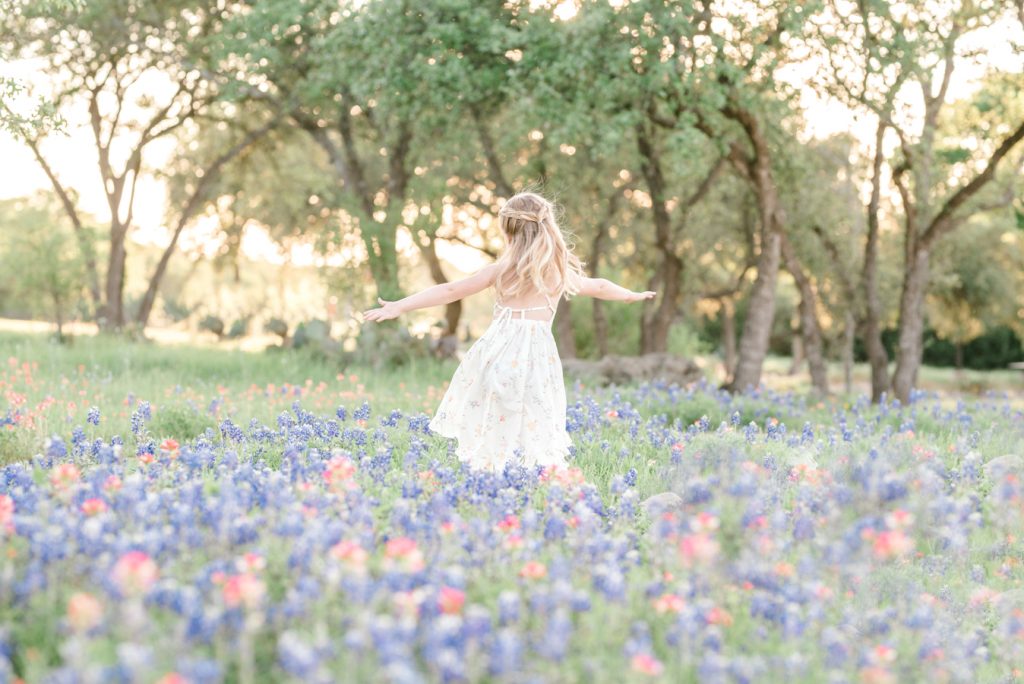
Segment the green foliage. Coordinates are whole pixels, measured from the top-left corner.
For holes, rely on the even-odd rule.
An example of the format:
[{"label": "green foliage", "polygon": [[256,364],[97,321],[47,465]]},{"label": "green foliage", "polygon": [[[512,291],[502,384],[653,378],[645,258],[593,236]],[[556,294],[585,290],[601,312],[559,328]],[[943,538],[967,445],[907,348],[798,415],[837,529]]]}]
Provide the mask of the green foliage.
[{"label": "green foliage", "polygon": [[1005,210],[972,222],[946,238],[937,249],[934,259],[932,285],[926,301],[929,324],[939,336],[956,344],[963,344],[983,334],[984,330],[993,330],[1003,326],[1017,326],[1020,335],[1024,335],[1024,326],[1021,322],[1020,310],[1024,307],[1024,241],[1013,230],[1010,218]]},{"label": "green foliage", "polygon": [[207,315],[202,318],[199,323],[199,329],[205,331],[211,332],[219,337],[223,336],[225,329],[225,325],[223,319],[217,316],[211,315]]},{"label": "green foliage", "polygon": [[689,322],[683,322],[671,328],[668,344],[668,351],[673,354],[687,358],[691,358],[709,353],[712,349],[711,345],[702,339],[697,327]]},{"label": "green foliage", "polygon": [[40,445],[36,443],[35,436],[23,430],[8,430],[0,427],[0,467],[17,462],[23,462],[29,459],[38,452]]},{"label": "green foliage", "polygon": [[148,429],[153,438],[159,442],[167,438],[172,438],[182,443],[192,440],[210,430],[216,431],[218,425],[211,415],[205,413],[195,406],[170,405],[162,407],[154,413],[151,421],[148,425]]},{"label": "green foliage", "polygon": [[228,339],[237,339],[243,337],[248,334],[251,321],[251,317],[244,317],[235,320],[231,325],[226,335]]},{"label": "green foliage", "polygon": [[[871,153],[849,135],[810,141],[807,116],[796,88],[780,76],[792,62],[822,65],[813,82],[858,111],[881,112],[910,133],[888,162],[895,169],[909,155],[927,161],[928,174],[909,173],[909,192],[928,215],[977,169],[1007,126],[1024,115],[1020,75],[995,64],[967,99],[942,106],[927,136],[891,107],[903,87],[938,73],[951,29],[973,31],[1013,15],[994,1],[948,5],[874,0],[853,5],[832,0],[765,2],[580,3],[571,19],[559,16],[558,3],[382,0],[340,4],[335,0],[202,5],[148,0],[6,0],[0,23],[0,57],[37,57],[56,94],[45,110],[0,116],[1,123],[41,137],[92,93],[97,98],[99,137],[129,143],[167,106],[147,142],[175,135],[175,154],[161,169],[123,167],[121,180],[152,174],[166,182],[173,212],[186,206],[206,168],[258,126],[276,117],[281,124],[212,179],[201,201],[203,227],[213,226],[213,276],[196,277],[198,253],[187,268],[172,261],[162,292],[169,321],[205,316],[199,326],[236,338],[245,332],[243,317],[277,315],[266,327],[286,339],[289,325],[324,313],[291,309],[285,267],[274,296],[241,247],[246,229],[263,228],[284,254],[299,243],[310,243],[333,264],[317,267],[345,313],[334,324],[373,299],[370,288],[391,297],[423,281],[418,250],[464,260],[467,242],[490,259],[503,245],[492,218],[504,195],[527,186],[540,188],[565,208],[561,221],[592,271],[663,291],[657,271],[670,255],[683,263],[670,349],[688,355],[707,348],[718,323],[694,338],[695,321],[735,304],[740,329],[762,229],[751,190],[735,162],[752,152],[739,111],[747,112],[768,140],[770,172],[780,188],[788,238],[813,281],[826,337],[835,340],[847,313],[863,310],[858,291],[849,297],[843,279],[858,285],[864,233],[863,191]],[[942,337],[963,343],[986,329],[1018,323],[1021,266],[995,232],[1024,227],[1024,212],[1016,205],[982,234],[969,226],[935,250],[928,318]],[[902,216],[895,189],[885,188],[880,272],[884,325],[893,324],[904,267],[902,243],[891,228]],[[609,304],[610,352],[636,353],[643,314],[654,310]],[[790,351],[793,289],[781,279],[770,348],[781,354]],[[992,187],[963,211],[1022,194],[1008,162]],[[589,301],[572,306],[580,355],[597,354]],[[65,293],[71,302],[81,300],[82,264],[71,262],[72,251],[57,251],[69,262],[54,271],[79,283]],[[720,157],[729,157],[704,200],[687,206],[694,191]],[[151,78],[184,85],[173,101],[143,87]],[[3,105],[23,96],[24,83],[0,82]],[[135,262],[128,271],[126,298],[139,300]],[[24,285],[39,299],[27,313],[46,313],[43,287]],[[659,236],[654,204],[667,209],[668,236]],[[657,160],[664,186],[653,191],[649,176]],[[395,358],[405,363],[407,340],[394,340]],[[295,347],[310,345],[305,325],[295,331]],[[654,151],[646,157],[638,150],[641,134]],[[825,247],[819,235],[838,245],[838,257]],[[365,335],[365,359],[378,351]],[[413,254],[398,250],[410,235]],[[34,242],[36,254],[57,245]]]},{"label": "green foliage", "polygon": [[[609,329],[616,332],[608,338],[608,353],[615,355],[634,355],[639,344],[639,323],[642,312],[639,307],[615,303],[604,304],[604,309]],[[597,358],[598,350],[593,321],[592,301],[582,298],[573,302],[571,309],[578,355],[582,358]]]},{"label": "green foliage", "polygon": [[288,323],[282,319],[275,317],[267,321],[264,326],[266,330],[284,339],[287,337],[289,329]]},{"label": "green foliage", "polygon": [[23,99],[27,89],[24,83],[7,77],[0,77],[0,129],[6,130],[15,139],[27,139],[46,131],[65,132],[67,121],[57,112],[55,104],[51,101],[37,98],[34,107],[24,112],[18,102]]},{"label": "green foliage", "polygon": [[9,200],[0,202],[0,271],[15,275],[11,278],[5,278],[0,286],[0,300],[6,309],[21,315],[32,315],[55,321],[59,328],[70,316],[85,285],[85,272],[82,258],[66,220],[59,212],[48,195],[39,195],[27,200]]},{"label": "green foliage", "polygon": [[185,320],[191,316],[193,312],[192,308],[176,297],[170,295],[165,292],[162,301],[163,310],[168,319],[174,322],[180,322]]},{"label": "green foliage", "polygon": [[297,349],[302,349],[316,356],[324,358],[336,363],[342,362],[342,344],[331,337],[331,327],[328,321],[314,319],[300,323],[296,328],[292,338],[292,348]]},{"label": "green foliage", "polygon": [[357,338],[355,351],[346,353],[344,357],[346,366],[367,366],[377,370],[407,367],[417,361],[431,358],[431,348],[429,339],[414,337],[403,327],[393,324],[383,324],[372,326],[366,325],[361,328]]},{"label": "green foliage", "polygon": [[[999,370],[1007,368],[1010,363],[1024,361],[1024,343],[1009,327],[998,327],[988,330],[982,334],[961,344],[960,352],[963,367],[978,370]],[[952,367],[957,365],[958,354],[955,342],[940,338],[933,330],[925,333],[923,357],[924,364],[941,367]]]}]

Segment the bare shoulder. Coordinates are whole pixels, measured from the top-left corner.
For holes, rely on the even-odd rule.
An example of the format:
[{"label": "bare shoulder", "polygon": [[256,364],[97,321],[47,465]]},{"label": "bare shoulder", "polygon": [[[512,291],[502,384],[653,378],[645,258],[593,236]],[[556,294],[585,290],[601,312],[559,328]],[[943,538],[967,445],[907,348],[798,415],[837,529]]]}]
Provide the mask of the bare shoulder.
[{"label": "bare shoulder", "polygon": [[449,283],[449,288],[457,292],[460,298],[474,294],[494,284],[497,273],[497,267],[495,263],[484,267],[472,274],[453,283]]},{"label": "bare shoulder", "polygon": [[484,267],[477,271],[472,277],[481,279],[487,286],[493,285],[498,274],[499,266],[497,262],[495,262]]},{"label": "bare shoulder", "polygon": [[600,288],[600,279],[584,276],[579,279],[577,294],[583,296],[593,296]]}]

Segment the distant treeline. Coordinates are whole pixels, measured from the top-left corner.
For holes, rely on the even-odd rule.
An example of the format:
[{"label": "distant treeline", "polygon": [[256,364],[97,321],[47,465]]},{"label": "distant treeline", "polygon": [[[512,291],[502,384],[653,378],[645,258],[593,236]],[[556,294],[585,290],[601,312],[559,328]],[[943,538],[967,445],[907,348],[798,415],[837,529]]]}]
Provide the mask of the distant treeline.
[{"label": "distant treeline", "polygon": [[[13,0],[0,20],[0,58],[33,58],[51,98],[37,115],[19,113],[12,95],[20,85],[4,81],[0,121],[23,141],[53,185],[49,210],[62,216],[64,231],[26,232],[7,220],[5,255],[26,274],[7,288],[59,322],[76,309],[110,330],[144,326],[181,288],[166,281],[182,233],[206,218],[226,282],[239,282],[242,236],[257,225],[284,249],[302,239],[344,264],[322,270],[334,294],[351,309],[402,295],[425,277],[439,283],[460,275],[453,268],[494,259],[503,245],[492,218],[504,199],[523,187],[538,187],[564,207],[563,222],[590,270],[660,294],[634,318],[599,302],[562,302],[556,330],[562,354],[604,355],[628,340],[630,353],[669,351],[713,319],[731,390],[758,384],[766,354],[786,342],[807,362],[815,389],[828,392],[826,361],[840,358],[848,369],[861,352],[871,364],[872,392],[908,399],[922,361],[945,359],[949,347],[969,365],[1005,327],[1024,337],[1024,208],[1020,174],[1024,135],[1024,74],[998,56],[1024,40],[1022,16],[1013,3],[813,0],[548,3],[378,0],[340,4],[335,0],[259,3],[116,0],[41,3]],[[93,174],[111,212],[102,222],[86,216],[52,153],[53,131],[63,120],[94,145]],[[168,245],[127,274],[139,180],[151,175],[166,182]],[[837,109],[855,116],[862,134],[811,135]],[[464,332],[462,305],[454,302],[445,311],[440,333],[451,339]],[[154,143],[170,137],[177,142],[171,161],[153,167]],[[978,83],[962,83],[967,61],[983,66]]]}]

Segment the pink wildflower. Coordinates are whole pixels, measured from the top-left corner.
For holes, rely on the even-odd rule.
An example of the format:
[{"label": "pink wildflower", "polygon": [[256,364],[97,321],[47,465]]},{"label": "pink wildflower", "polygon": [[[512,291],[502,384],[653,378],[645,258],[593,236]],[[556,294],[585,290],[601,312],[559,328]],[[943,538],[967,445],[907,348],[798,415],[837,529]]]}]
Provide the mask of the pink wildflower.
[{"label": "pink wildflower", "polygon": [[114,581],[123,592],[132,594],[143,593],[151,587],[157,579],[159,574],[158,566],[145,552],[135,550],[125,553],[115,564],[112,573]]}]

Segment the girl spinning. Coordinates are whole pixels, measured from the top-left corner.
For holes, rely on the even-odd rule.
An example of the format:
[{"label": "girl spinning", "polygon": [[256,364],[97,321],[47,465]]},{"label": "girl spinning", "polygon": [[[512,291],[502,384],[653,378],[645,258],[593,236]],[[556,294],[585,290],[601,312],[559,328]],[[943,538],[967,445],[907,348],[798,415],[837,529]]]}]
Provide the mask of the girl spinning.
[{"label": "girl spinning", "polygon": [[527,466],[566,465],[570,439],[566,430],[566,398],[561,363],[551,329],[558,299],[563,296],[584,295],[609,300],[633,302],[654,297],[655,292],[633,292],[605,279],[585,277],[580,260],[571,252],[555,220],[552,204],[537,194],[526,192],[511,197],[499,211],[499,225],[508,246],[497,262],[464,279],[455,282],[436,285],[397,301],[379,300],[381,307],[364,312],[365,321],[384,321],[417,309],[451,303],[493,286],[496,292],[493,322],[465,354],[429,426],[433,432],[458,440],[457,456],[472,467],[500,471],[508,461]]}]

